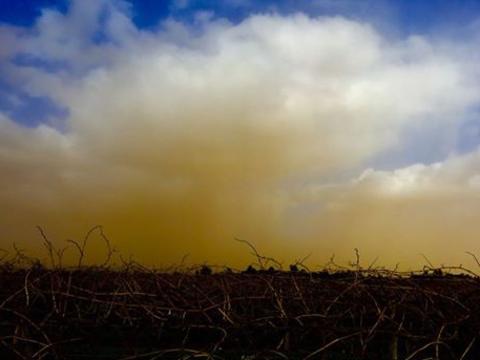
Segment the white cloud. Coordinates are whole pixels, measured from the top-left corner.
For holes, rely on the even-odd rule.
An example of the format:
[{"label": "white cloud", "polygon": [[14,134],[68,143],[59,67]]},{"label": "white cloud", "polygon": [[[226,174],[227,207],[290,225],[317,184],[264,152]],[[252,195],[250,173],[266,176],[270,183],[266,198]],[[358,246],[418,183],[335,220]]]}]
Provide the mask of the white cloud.
[{"label": "white cloud", "polygon": [[478,252],[477,237],[480,227],[476,215],[480,210],[478,190],[478,182],[480,171],[480,148],[468,154],[451,156],[443,161],[429,165],[417,164],[390,171],[369,169],[351,181],[333,186],[312,186],[304,190],[305,193],[298,204],[308,202],[323,205],[315,210],[311,218],[317,221],[309,230],[311,234],[321,234],[325,238],[334,239],[337,244],[330,249],[343,253],[356,246],[363,248],[368,256],[380,255],[384,261],[391,264],[399,261],[413,266],[420,261],[418,253],[425,253],[438,264],[466,263],[464,251]]}]

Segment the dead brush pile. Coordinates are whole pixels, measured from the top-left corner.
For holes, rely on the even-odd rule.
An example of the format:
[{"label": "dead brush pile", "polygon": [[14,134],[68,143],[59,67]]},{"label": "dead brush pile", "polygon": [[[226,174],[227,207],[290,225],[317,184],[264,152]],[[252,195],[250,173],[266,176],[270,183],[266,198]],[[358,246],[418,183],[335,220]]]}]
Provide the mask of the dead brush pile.
[{"label": "dead brush pile", "polygon": [[258,264],[245,271],[213,270],[206,266],[178,271],[160,272],[145,268],[133,262],[126,262],[119,268],[78,266],[74,268],[55,266],[45,267],[35,262],[25,266],[26,257],[18,253],[4,260],[0,268],[0,359],[328,359],[480,359],[480,279],[474,273],[458,267],[435,269],[427,267],[420,272],[407,274],[383,269],[361,268],[358,261],[349,269],[307,271],[299,262],[286,271],[265,267],[269,259],[258,255]]}]

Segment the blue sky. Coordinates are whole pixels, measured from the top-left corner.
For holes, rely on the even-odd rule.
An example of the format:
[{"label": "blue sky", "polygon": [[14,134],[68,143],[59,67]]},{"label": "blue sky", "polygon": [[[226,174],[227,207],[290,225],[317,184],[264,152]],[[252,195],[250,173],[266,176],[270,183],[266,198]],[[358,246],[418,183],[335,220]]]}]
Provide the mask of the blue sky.
[{"label": "blue sky", "polygon": [[[345,0],[283,0],[279,1],[227,0],[222,1],[208,0],[143,0],[133,1],[129,0],[135,24],[142,28],[154,27],[161,20],[171,16],[188,21],[192,19],[192,15],[198,11],[211,11],[218,17],[224,17],[236,22],[253,13],[276,11],[283,14],[301,11],[315,16],[320,15],[342,15],[358,19],[370,20],[382,23],[389,22],[400,31],[406,33],[419,33],[430,32],[439,28],[464,26],[465,24],[478,18],[480,14],[480,2],[475,0]],[[55,8],[65,12],[68,7],[68,0],[0,0],[0,22],[24,26],[31,26],[44,8]]]}]

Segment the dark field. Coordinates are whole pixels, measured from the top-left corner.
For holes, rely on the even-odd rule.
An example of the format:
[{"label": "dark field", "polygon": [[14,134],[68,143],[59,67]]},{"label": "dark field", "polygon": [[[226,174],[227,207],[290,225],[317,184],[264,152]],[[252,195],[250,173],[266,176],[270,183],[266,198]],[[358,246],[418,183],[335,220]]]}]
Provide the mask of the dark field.
[{"label": "dark field", "polygon": [[480,279],[470,275],[447,275],[439,270],[409,275],[383,270],[374,270],[306,272],[293,266],[292,271],[256,270],[237,272],[226,270],[214,273],[206,267],[180,272],[160,273],[132,264],[115,271],[104,268],[55,269],[50,270],[38,265],[22,269],[6,264],[0,270],[0,359],[296,359],[480,359]]}]

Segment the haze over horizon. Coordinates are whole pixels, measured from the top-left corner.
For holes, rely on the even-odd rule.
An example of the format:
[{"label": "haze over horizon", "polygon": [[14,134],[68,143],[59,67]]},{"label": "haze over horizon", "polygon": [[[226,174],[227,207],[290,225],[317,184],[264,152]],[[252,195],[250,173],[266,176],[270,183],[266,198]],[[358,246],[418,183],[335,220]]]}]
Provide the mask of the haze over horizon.
[{"label": "haze over horizon", "polygon": [[[93,226],[100,223],[117,249],[150,266],[179,262],[187,252],[192,263],[209,262],[235,266],[250,262],[251,254],[233,238],[248,239],[264,254],[287,262],[311,253],[311,264],[324,264],[334,252],[340,261],[352,260],[354,247],[359,249],[366,264],[378,256],[382,265],[423,266],[422,252],[436,264],[471,264],[464,251],[480,252],[480,117],[480,80],[479,75],[480,3],[473,1],[278,1],[229,0],[222,2],[187,0],[129,2],[125,0],[42,0],[0,4],[0,248],[10,248],[13,241],[35,255],[41,252],[41,240],[34,226],[41,225],[58,245],[68,238],[81,238]],[[97,238],[88,249],[91,263],[100,260],[105,250]]]}]

